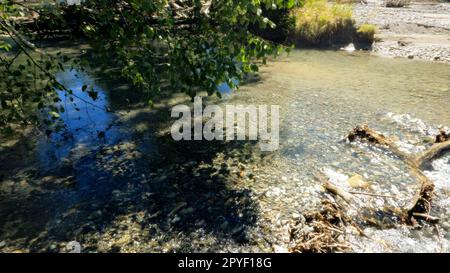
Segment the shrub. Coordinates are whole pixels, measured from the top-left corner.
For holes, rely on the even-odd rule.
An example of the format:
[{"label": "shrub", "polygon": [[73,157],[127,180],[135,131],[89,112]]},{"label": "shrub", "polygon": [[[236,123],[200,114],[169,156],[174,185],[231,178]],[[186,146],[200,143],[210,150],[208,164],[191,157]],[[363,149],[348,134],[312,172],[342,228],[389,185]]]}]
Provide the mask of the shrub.
[{"label": "shrub", "polygon": [[360,0],[335,0],[336,3],[343,4],[352,4],[359,3],[362,1]]},{"label": "shrub", "polygon": [[275,28],[268,27],[262,28],[257,24],[252,24],[249,29],[253,33],[267,40],[279,43],[285,43],[289,36],[293,31],[295,27],[295,19],[292,17],[289,9],[280,9],[274,10],[263,7],[262,10],[262,15],[266,17],[275,24]]},{"label": "shrub", "polygon": [[375,35],[377,31],[377,27],[375,25],[369,24],[362,24],[357,30],[357,34],[359,38],[363,41],[368,43],[372,43],[374,41]]},{"label": "shrub", "polygon": [[385,5],[387,7],[398,8],[408,6],[410,2],[410,0],[386,0]]},{"label": "shrub", "polygon": [[354,22],[352,18],[352,9],[350,5],[335,3],[333,4],[329,3],[325,0],[306,0],[302,7],[293,10],[293,15],[295,18],[295,39],[301,41],[306,42],[312,45],[318,45],[323,43],[323,42],[332,40],[339,31],[353,26]]}]

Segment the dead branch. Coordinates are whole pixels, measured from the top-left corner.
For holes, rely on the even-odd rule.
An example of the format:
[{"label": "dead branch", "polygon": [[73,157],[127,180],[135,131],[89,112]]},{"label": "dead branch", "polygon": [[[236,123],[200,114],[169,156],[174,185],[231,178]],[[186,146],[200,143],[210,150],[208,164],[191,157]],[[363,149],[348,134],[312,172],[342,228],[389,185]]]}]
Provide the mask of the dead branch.
[{"label": "dead branch", "polygon": [[410,205],[407,213],[410,221],[411,221],[415,213],[424,213],[429,214],[431,211],[431,203],[435,187],[434,183],[427,177],[425,175],[421,170],[412,168],[411,170],[412,174],[416,177],[420,185],[420,189],[413,199]]},{"label": "dead branch", "polygon": [[397,146],[394,141],[375,131],[370,128],[366,124],[356,127],[348,136],[348,140],[353,143],[357,139],[368,141],[369,143],[376,144],[387,147],[388,149],[398,157],[403,160],[411,166],[417,166],[417,163],[414,157],[409,154],[402,151]]},{"label": "dead branch", "polygon": [[358,195],[364,195],[374,197],[389,198],[393,199],[397,198],[395,196],[385,195],[376,194],[360,192],[352,191],[348,192],[351,194]]},{"label": "dead branch", "polygon": [[[446,140],[448,141],[441,142],[437,142],[430,148],[417,157],[416,162],[417,160],[418,166],[423,167],[430,165],[432,161],[441,156],[450,149],[450,140]],[[441,139],[437,139],[437,141],[443,140]]]},{"label": "dead branch", "polygon": [[349,193],[342,189],[338,187],[329,181],[325,181],[323,185],[326,190],[340,197],[349,204],[351,204],[353,201],[353,196]]},{"label": "dead branch", "polygon": [[350,205],[353,201],[353,197],[351,194],[344,190],[338,187],[326,179],[323,175],[319,174],[317,174],[315,175],[316,179],[317,179],[323,183],[323,187],[328,191],[333,194],[340,197],[346,202]]},{"label": "dead branch", "polygon": [[431,223],[438,223],[440,219],[436,217],[426,214],[422,213],[413,213],[413,215],[415,218],[419,218]]},{"label": "dead branch", "polygon": [[[413,222],[413,218],[418,218],[438,221],[440,219],[430,216],[429,214],[431,210],[431,204],[434,188],[434,183],[427,177],[425,175],[420,168],[429,163],[450,149],[450,144],[449,135],[442,130],[441,130],[440,135],[436,137],[436,144],[418,156],[411,155],[404,152],[399,149],[395,142],[381,134],[371,129],[366,125],[356,127],[348,136],[348,140],[352,142],[358,139],[367,141],[370,143],[377,144],[387,148],[406,163],[410,168],[411,172],[417,179],[420,184],[420,189],[412,201],[412,204],[408,206],[407,212],[408,218],[408,222]],[[420,217],[426,214],[428,218]]]}]

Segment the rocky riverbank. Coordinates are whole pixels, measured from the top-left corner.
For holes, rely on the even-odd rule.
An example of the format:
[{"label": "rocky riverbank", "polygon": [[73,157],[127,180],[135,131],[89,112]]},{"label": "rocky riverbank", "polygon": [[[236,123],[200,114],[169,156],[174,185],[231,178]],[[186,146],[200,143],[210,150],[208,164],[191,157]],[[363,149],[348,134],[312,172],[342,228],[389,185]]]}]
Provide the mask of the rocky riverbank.
[{"label": "rocky riverbank", "polygon": [[386,8],[383,1],[377,0],[370,0],[365,3],[356,4],[353,17],[358,25],[366,23],[377,25],[379,30],[377,35],[377,39],[372,48],[374,53],[385,56],[409,58],[450,64],[450,3],[421,1],[414,1],[406,7],[400,8]]}]

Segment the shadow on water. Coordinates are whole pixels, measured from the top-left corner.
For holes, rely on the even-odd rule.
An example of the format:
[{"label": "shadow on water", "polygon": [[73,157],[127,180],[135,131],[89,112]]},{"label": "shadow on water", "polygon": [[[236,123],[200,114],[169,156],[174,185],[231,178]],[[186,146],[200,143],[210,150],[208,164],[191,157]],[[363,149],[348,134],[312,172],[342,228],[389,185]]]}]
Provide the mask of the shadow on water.
[{"label": "shadow on water", "polygon": [[[248,150],[256,143],[241,142],[174,141],[169,134],[157,133],[170,124],[170,104],[163,104],[156,110],[139,110],[124,121],[117,121],[117,116],[99,109],[108,107],[108,93],[93,83],[99,93],[98,104],[101,108],[92,108],[79,101],[65,105],[66,112],[62,115],[69,137],[65,138],[60,134],[50,140],[37,139],[37,148],[22,159],[24,163],[9,171],[4,173],[0,187],[0,213],[1,225],[0,241],[6,241],[6,248],[0,251],[12,251],[18,249],[29,251],[64,251],[63,247],[67,242],[77,240],[85,251],[125,251],[137,241],[142,245],[130,251],[217,251],[225,248],[220,242],[228,241],[239,245],[248,243],[248,231],[254,226],[258,216],[258,207],[251,198],[251,191],[235,187],[239,180],[235,168],[224,163],[228,159],[250,161]],[[84,82],[91,81],[86,74],[68,72],[60,77],[67,77],[67,84],[81,96],[85,96],[80,90]],[[2,162],[6,155],[17,153],[12,147],[10,151],[2,151]],[[122,234],[128,230],[134,235],[125,241]],[[212,237],[215,243],[201,242],[206,237]],[[30,139],[25,138],[15,146],[29,143]],[[175,239],[179,241],[175,244],[168,244]],[[64,94],[60,94],[65,103]],[[100,138],[99,132],[105,132]],[[87,108],[78,110],[82,106]]]}]

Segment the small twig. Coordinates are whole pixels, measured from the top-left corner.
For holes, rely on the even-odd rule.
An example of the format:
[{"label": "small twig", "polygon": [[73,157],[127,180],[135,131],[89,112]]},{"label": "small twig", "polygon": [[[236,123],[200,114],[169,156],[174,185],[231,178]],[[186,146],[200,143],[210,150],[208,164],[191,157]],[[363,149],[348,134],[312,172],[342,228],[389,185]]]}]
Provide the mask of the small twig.
[{"label": "small twig", "polygon": [[438,237],[439,244],[441,249],[441,253],[443,249],[442,240],[442,236],[438,225],[436,223],[434,226],[436,230]]},{"label": "small twig", "polygon": [[85,99],[84,99],[77,95],[72,93],[72,94],[69,95],[72,96],[78,99],[83,102],[92,106],[95,108],[96,108],[103,111],[110,112],[110,111],[107,107],[103,108]]},{"label": "small twig", "polygon": [[348,193],[359,195],[365,195],[369,196],[378,197],[390,198],[394,199],[397,197],[387,195],[383,195],[377,194],[366,193],[360,192],[351,191]]},{"label": "small twig", "polygon": [[436,223],[440,221],[441,220],[437,217],[432,216],[428,214],[422,213],[420,213],[414,212],[412,215],[417,218],[420,218],[428,222],[432,223]]},{"label": "small twig", "polygon": [[310,243],[315,241],[319,239],[320,238],[324,237],[326,234],[324,233],[325,234],[321,234],[315,237],[314,237],[303,244],[308,245],[310,244]]},{"label": "small twig", "polygon": [[349,204],[351,204],[353,201],[353,196],[344,190],[340,188],[328,181],[325,181],[323,185],[325,189],[334,194],[340,197]]},{"label": "small twig", "polygon": [[9,59],[9,63],[6,64],[7,71],[8,70],[9,70],[11,66],[21,53],[20,49],[10,61]]},{"label": "small twig", "polygon": [[328,226],[324,227],[332,231],[334,231],[341,234],[344,234],[344,232],[335,228]]}]

